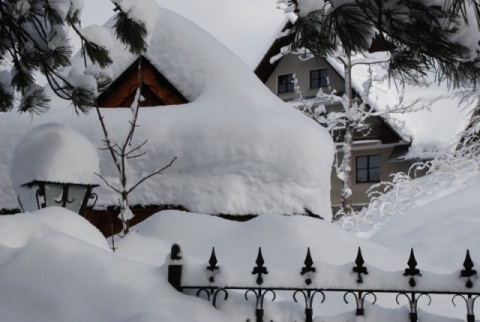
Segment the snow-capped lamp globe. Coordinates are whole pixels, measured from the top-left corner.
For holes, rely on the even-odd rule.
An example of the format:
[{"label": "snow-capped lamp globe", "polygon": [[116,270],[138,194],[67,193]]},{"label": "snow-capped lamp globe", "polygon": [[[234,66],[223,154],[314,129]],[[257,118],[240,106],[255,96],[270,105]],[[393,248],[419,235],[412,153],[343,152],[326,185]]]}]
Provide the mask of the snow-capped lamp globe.
[{"label": "snow-capped lamp globe", "polygon": [[92,189],[98,186],[98,176],[94,173],[99,173],[99,159],[96,147],[80,133],[65,125],[57,123],[47,123],[34,128],[22,138],[16,147],[11,161],[10,172],[11,181],[16,192],[22,211],[28,212],[51,206],[63,207],[77,213],[82,214],[89,200],[96,201],[96,195],[92,193]]}]

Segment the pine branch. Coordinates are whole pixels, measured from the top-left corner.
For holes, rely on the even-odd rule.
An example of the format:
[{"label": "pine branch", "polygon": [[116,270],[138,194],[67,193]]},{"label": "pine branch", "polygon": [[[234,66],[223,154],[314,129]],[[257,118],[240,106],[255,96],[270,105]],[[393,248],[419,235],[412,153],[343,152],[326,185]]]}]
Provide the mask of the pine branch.
[{"label": "pine branch", "polygon": [[104,47],[94,43],[85,38],[84,36],[72,21],[68,21],[70,25],[76,33],[81,39],[82,43],[82,50],[84,55],[88,56],[93,63],[97,63],[101,68],[105,68],[109,66],[109,65],[113,63],[109,55],[109,51]]},{"label": "pine branch", "polygon": [[131,9],[125,13],[117,2],[113,1],[115,7],[114,11],[119,12],[115,18],[114,28],[118,39],[129,47],[129,51],[134,54],[138,55],[146,50],[147,44],[145,40],[147,35],[146,27],[144,23],[140,23],[135,21],[128,16],[131,11]]},{"label": "pine branch", "polygon": [[45,93],[44,89],[40,86],[35,84],[26,89],[22,94],[22,95],[18,109],[19,109],[19,112],[27,112],[34,113],[38,115],[46,111],[49,107],[50,99]]},{"label": "pine branch", "polygon": [[9,111],[12,107],[14,100],[14,96],[12,92],[11,91],[5,90],[4,86],[0,86],[0,112],[4,112]]}]

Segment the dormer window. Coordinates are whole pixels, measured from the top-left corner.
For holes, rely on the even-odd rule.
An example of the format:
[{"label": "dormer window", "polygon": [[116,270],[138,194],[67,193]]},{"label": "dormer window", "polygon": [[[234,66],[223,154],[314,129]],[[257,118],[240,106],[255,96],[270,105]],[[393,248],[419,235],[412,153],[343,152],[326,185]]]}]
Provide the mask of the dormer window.
[{"label": "dormer window", "polygon": [[282,75],[278,76],[278,82],[277,93],[279,94],[293,92],[294,90],[294,83],[293,74],[285,74],[287,75]]},{"label": "dormer window", "polygon": [[328,85],[327,76],[328,78],[327,69],[325,68],[323,69],[311,70],[310,73],[310,88],[315,89],[313,88],[327,87]]}]

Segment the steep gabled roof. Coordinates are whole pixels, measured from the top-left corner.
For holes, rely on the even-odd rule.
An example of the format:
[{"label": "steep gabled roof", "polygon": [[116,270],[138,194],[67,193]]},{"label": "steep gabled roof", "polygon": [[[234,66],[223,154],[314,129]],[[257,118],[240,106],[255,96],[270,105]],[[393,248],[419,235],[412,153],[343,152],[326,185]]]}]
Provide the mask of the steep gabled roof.
[{"label": "steep gabled roof", "polygon": [[[266,83],[282,59],[281,54],[282,48],[289,45],[291,37],[284,33],[292,27],[290,20],[286,19],[278,30],[279,37],[275,37],[260,59],[258,63],[254,68],[254,72],[263,83]],[[404,141],[409,142],[410,138],[397,128],[395,128],[384,118],[380,116],[380,121],[386,125],[393,133],[391,134],[398,138],[398,141]],[[344,80],[344,75],[343,70],[339,70],[339,63],[335,64],[334,59],[325,58],[325,63]],[[358,87],[353,87],[354,96],[358,96],[359,91]]]},{"label": "steep gabled roof", "polygon": [[[101,93],[97,99],[98,106],[103,107],[130,107],[133,102],[135,94],[140,82],[139,73],[142,83],[141,94],[144,99],[140,102],[140,106],[158,106],[184,104],[189,102],[185,98],[145,57],[142,56],[134,62],[116,79],[110,84],[106,90]],[[139,64],[141,68],[139,72]]]},{"label": "steep gabled roof", "polygon": [[[403,140],[412,142],[406,157],[416,159],[431,158],[434,152],[450,146],[455,147],[460,134],[468,125],[474,105],[460,107],[461,98],[454,95],[444,82],[439,84],[435,77],[435,71],[432,71],[425,76],[418,76],[425,78],[429,86],[423,87],[408,85],[401,91],[393,81],[387,80],[384,69],[380,66],[374,66],[372,70],[379,82],[374,82],[367,100],[369,105],[379,110],[395,106],[401,101],[405,105],[418,101],[415,106],[425,108],[419,111],[408,113],[394,113],[386,115],[380,117],[382,121],[399,135]],[[271,64],[270,59],[280,54],[281,48],[288,44],[288,38],[274,38],[254,69],[258,77],[265,83],[275,69],[281,59],[277,59]],[[352,79],[353,89],[360,94],[364,92],[363,85],[369,77],[368,67],[364,65],[358,65],[353,68]],[[341,77],[345,79],[343,64],[333,57],[325,57],[326,61]],[[292,25],[287,19],[281,24],[279,35],[284,32]]]},{"label": "steep gabled roof", "polygon": [[[257,64],[254,68],[254,72],[261,81],[265,83],[271,75],[277,66],[280,60],[276,60],[272,61],[272,58],[280,53],[282,48],[289,45],[290,41],[288,36],[282,37],[276,37],[276,34],[272,41],[269,45]],[[290,29],[292,25],[289,20],[285,20],[279,29],[279,33],[283,33]]]}]

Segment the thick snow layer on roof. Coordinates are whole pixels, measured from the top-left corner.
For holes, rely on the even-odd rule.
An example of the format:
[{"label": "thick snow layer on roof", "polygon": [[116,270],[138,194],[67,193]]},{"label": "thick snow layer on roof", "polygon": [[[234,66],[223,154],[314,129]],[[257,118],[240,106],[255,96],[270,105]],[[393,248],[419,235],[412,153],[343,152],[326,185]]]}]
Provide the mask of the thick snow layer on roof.
[{"label": "thick snow layer on roof", "polygon": [[38,126],[24,136],[20,141],[16,147],[13,155],[10,171],[11,180],[15,188],[36,181],[64,182],[89,185],[98,183],[98,177],[94,174],[99,172],[99,165],[98,152],[94,145],[78,132],[62,124],[56,123],[49,123]]},{"label": "thick snow layer on roof", "polygon": [[[333,157],[333,143],[326,131],[297,111],[290,108],[268,91],[244,63],[217,41],[197,26],[166,10],[158,9],[158,17],[146,56],[152,63],[191,103],[182,105],[141,108],[138,126],[134,136],[137,145],[148,139],[143,149],[144,156],[129,160],[128,177],[130,186],[144,176],[165,166],[174,156],[178,157],[173,166],[139,186],[129,197],[130,205],[166,204],[181,205],[192,211],[203,213],[255,214],[270,213],[305,213],[305,208],[328,219],[331,215],[329,196],[330,192],[330,174]],[[17,208],[16,199],[9,183],[8,172],[14,147],[25,133],[39,124],[53,121],[68,124],[83,134],[99,148],[103,147],[103,137],[97,116],[94,110],[85,116],[76,116],[68,102],[54,98],[50,113],[32,118],[12,113],[0,114],[0,130],[4,131],[0,161],[0,208]],[[112,141],[120,143],[125,139],[131,116],[130,109],[104,109],[103,113]],[[117,50],[125,47],[117,43],[112,54],[115,62],[111,69],[113,77],[120,75],[136,58],[127,51]],[[108,151],[100,151],[100,173],[115,186],[118,182],[117,173]],[[99,196],[97,207],[118,204],[119,197],[104,184],[96,190]]]}]

